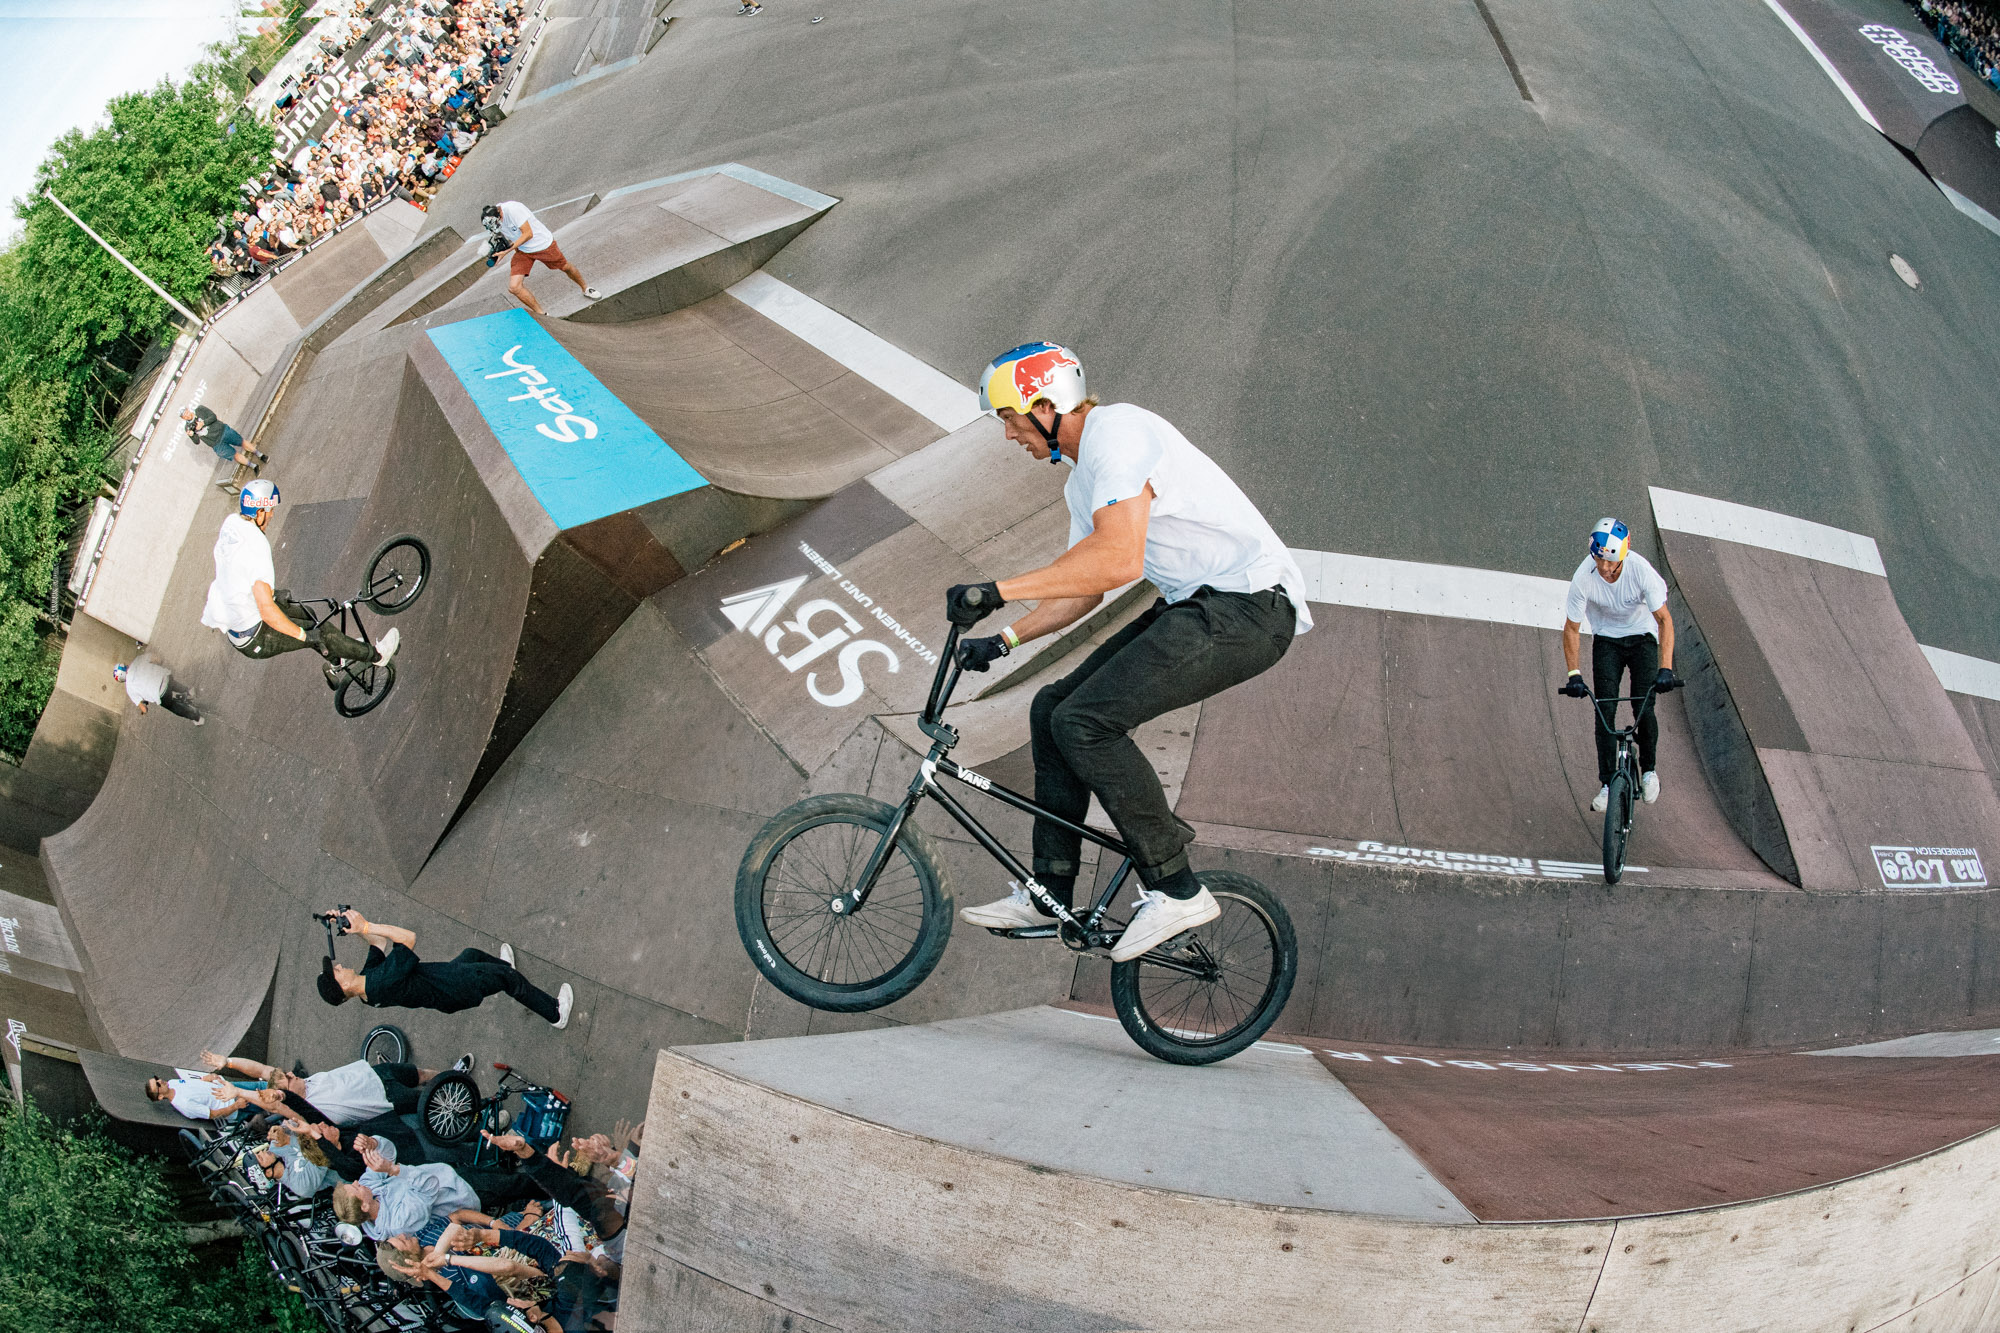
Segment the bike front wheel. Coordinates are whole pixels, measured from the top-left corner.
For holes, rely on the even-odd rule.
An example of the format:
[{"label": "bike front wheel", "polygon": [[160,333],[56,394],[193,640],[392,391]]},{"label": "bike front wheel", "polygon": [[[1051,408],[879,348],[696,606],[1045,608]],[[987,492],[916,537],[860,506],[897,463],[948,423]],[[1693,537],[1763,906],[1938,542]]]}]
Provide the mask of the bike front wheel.
[{"label": "bike front wheel", "polygon": [[1219,918],[1173,939],[1136,960],[1112,965],[1111,996],[1119,1019],[1136,1044],[1155,1057],[1175,1064],[1206,1065],[1231,1057],[1257,1041],[1277,1019],[1289,998],[1297,973],[1297,946],[1290,917],[1275,895],[1253,878],[1230,871],[1207,871],[1197,877],[1223,908]]},{"label": "bike front wheel", "polygon": [[334,701],[336,710],[342,717],[353,718],[366,714],[383,703],[395,683],[396,669],[393,662],[387,665],[358,665],[349,663],[335,670],[340,679]]},{"label": "bike front wheel", "polygon": [[431,566],[431,556],[427,545],[413,534],[403,534],[392,538],[381,547],[370,561],[365,587],[360,600],[382,615],[395,615],[408,608],[421,594],[427,584]]},{"label": "bike front wheel", "polygon": [[952,929],[952,899],[937,849],[928,834],[906,821],[864,906],[852,912],[833,908],[857,881],[897,814],[897,808],[857,794],[808,797],[771,818],[747,848],[736,879],[735,906],[739,934],[754,964],[774,987],[797,1001],[831,1013],[877,1009],[907,995],[928,976],[942,956]]},{"label": "bike front wheel", "polygon": [[1622,769],[1613,774],[1607,786],[1608,803],[1604,814],[1602,866],[1606,884],[1618,884],[1625,867],[1634,796],[1632,780],[1629,772]]}]

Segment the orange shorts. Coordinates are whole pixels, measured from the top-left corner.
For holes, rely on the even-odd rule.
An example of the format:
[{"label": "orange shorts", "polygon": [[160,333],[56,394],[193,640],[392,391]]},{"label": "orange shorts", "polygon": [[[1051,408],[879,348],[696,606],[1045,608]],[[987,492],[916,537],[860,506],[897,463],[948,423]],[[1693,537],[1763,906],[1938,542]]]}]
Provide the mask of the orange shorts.
[{"label": "orange shorts", "polygon": [[522,276],[528,274],[537,260],[550,268],[562,269],[568,262],[557,244],[552,240],[547,247],[537,252],[527,253],[517,249],[511,253],[510,270],[511,276]]}]

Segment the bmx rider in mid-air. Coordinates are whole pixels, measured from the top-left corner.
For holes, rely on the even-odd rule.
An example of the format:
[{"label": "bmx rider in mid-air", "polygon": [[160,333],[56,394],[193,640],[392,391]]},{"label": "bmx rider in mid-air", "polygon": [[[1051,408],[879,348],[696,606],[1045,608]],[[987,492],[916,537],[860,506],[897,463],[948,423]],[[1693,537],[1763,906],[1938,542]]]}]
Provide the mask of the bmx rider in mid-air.
[{"label": "bmx rider in mid-air", "polygon": [[[1030,343],[1004,353],[981,372],[980,407],[1000,419],[1007,436],[1038,460],[1071,465],[1064,492],[1071,517],[1069,550],[1050,565],[995,583],[954,586],[947,594],[948,616],[963,630],[1010,601],[1035,600],[1037,606],[997,635],[961,641],[959,663],[980,672],[1023,643],[1059,631],[1098,608],[1104,594],[1146,576],[1161,598],[1062,679],[1039,690],[1030,711],[1036,801],[1069,821],[1083,822],[1094,792],[1126,844],[1142,882],[1135,914],[1111,952],[1113,960],[1126,962],[1220,915],[1220,906],[1189,866],[1185,849],[1195,832],[1172,813],[1156,772],[1128,733],[1153,718],[1212,696],[1268,670],[1310,626],[1300,569],[1259,511],[1222,469],[1161,416],[1131,404],[1098,405],[1088,394],[1080,358],[1055,343]],[[1080,837],[1040,819],[1034,825],[1033,879],[1051,898],[1069,908],[1080,866]],[[996,902],[961,910],[967,923],[1002,930],[1054,925],[1025,887]]]},{"label": "bmx rider in mid-air", "polygon": [[265,530],[281,496],[275,482],[257,478],[241,488],[238,512],[224,519],[214,549],[215,575],[208,592],[200,623],[222,632],[239,653],[258,660],[310,646],[331,665],[343,661],[388,665],[398,648],[400,632],[391,627],[373,647],[331,628],[303,628],[299,622],[313,620],[303,607],[274,591],[275,572],[271,546]]}]

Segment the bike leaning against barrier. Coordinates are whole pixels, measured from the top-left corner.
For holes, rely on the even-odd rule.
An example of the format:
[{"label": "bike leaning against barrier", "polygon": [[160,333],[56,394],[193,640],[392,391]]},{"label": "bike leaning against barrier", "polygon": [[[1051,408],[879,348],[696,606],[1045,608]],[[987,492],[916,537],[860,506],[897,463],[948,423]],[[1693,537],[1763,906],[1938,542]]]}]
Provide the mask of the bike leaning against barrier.
[{"label": "bike leaning against barrier", "polygon": [[[1195,832],[1172,813],[1158,776],[1129,733],[1147,721],[1205,699],[1268,670],[1310,625],[1299,568],[1260,513],[1226,473],[1159,415],[1129,404],[1100,405],[1088,395],[1079,357],[1055,343],[1029,343],[998,356],[980,375],[980,404],[1032,458],[1072,468],[1064,490],[1072,522],[1068,550],[1050,565],[995,583],[953,586],[945,599],[951,630],[919,725],[933,743],[899,807],[854,794],[811,797],[774,816],[747,849],[736,884],[737,927],[754,962],[776,988],[810,1006],[842,1012],[879,1008],[911,992],[935,968],[950,935],[952,895],[934,843],[910,818],[926,797],[939,803],[1015,880],[1011,895],[961,912],[964,921],[1013,939],[1058,939],[1072,950],[1110,958],[1114,1007],[1134,1042],[1162,1060],[1208,1064],[1247,1048],[1279,1017],[1297,972],[1296,941],[1280,900],[1252,878],[1229,871],[1195,872],[1185,854]],[[942,716],[963,671],[983,672],[1028,641],[1064,630],[1141,576],[1161,591],[1159,600],[1035,698],[1029,715],[1036,781],[1032,800],[950,760],[958,735]],[[942,775],[1034,816],[1032,868],[1015,859],[937,780]],[[1073,900],[1084,839],[1122,858],[1094,903]],[[964,632],[1011,601],[1037,605],[996,635],[966,638]],[[1115,836],[1083,824],[1094,794],[1118,831]],[[1112,916],[1114,900],[1137,872],[1128,918]]]}]

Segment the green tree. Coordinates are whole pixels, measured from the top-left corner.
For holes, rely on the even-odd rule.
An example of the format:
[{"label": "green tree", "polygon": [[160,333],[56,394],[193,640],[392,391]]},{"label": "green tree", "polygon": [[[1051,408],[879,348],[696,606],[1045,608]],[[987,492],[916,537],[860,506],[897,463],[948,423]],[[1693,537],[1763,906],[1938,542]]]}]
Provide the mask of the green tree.
[{"label": "green tree", "polygon": [[235,1245],[231,1254],[211,1245],[197,1260],[156,1160],[133,1154],[96,1131],[75,1132],[57,1126],[33,1107],[0,1097],[0,1325],[13,1333],[239,1333],[247,1328],[306,1333],[316,1325],[303,1304],[277,1286],[247,1245]]},{"label": "green tree", "polygon": [[43,197],[47,189],[185,305],[197,305],[210,277],[206,250],[218,220],[238,204],[240,187],[269,164],[273,132],[246,113],[213,66],[188,79],[112,100],[103,124],[63,135],[37,172],[34,194],[16,204],[24,235],[0,257],[0,751],[21,755],[54,685],[57,654],[44,618],[72,514],[95,493],[113,459],[110,423],[131,367],[169,323],[170,308]]},{"label": "green tree", "polygon": [[74,129],[60,138],[37,172],[34,193],[16,208],[25,230],[18,246],[17,284],[27,326],[19,357],[30,358],[38,377],[58,380],[65,387],[64,416],[74,420],[105,416],[98,357],[128,365],[168,322],[169,308],[48,201],[42,192],[52,189],[72,211],[181,302],[192,305],[200,298],[212,272],[205,253],[218,220],[238,204],[240,187],[268,165],[275,140],[271,129],[217,94],[219,84],[198,78],[112,99],[106,122],[89,132]]}]

